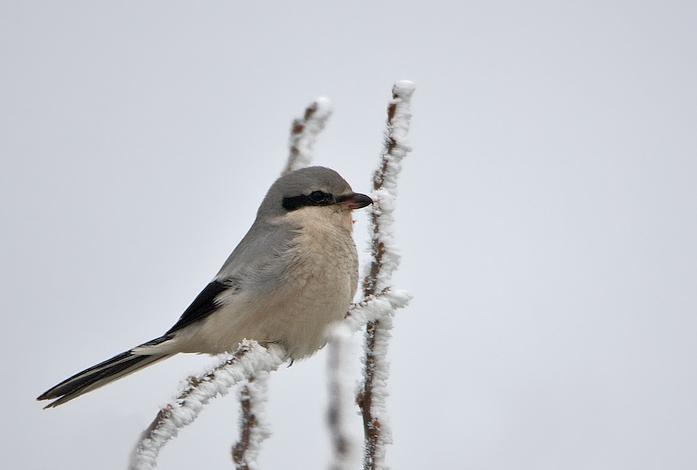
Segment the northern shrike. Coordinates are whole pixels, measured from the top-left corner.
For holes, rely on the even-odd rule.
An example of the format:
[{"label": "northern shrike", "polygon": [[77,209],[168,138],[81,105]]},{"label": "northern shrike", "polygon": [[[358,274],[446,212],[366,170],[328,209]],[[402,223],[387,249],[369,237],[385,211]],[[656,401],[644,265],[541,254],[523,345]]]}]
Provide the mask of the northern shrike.
[{"label": "northern shrike", "polygon": [[364,207],[373,202],[369,196],[353,192],[349,184],[335,171],[322,167],[307,167],[283,176],[274,182],[258,209],[256,218],[248,232],[225,262],[216,276],[200,293],[172,327],[163,335],[80,372],[58,384],[39,396],[39,400],[55,399],[46,407],[55,407],[147,366],[179,353],[201,353],[216,354],[234,350],[242,339],[252,339],[262,344],[277,343],[283,346],[292,360],[311,355],[325,344],[325,330],[330,323],[342,320],[357,289],[358,267],[356,248],[352,238],[352,210]]}]

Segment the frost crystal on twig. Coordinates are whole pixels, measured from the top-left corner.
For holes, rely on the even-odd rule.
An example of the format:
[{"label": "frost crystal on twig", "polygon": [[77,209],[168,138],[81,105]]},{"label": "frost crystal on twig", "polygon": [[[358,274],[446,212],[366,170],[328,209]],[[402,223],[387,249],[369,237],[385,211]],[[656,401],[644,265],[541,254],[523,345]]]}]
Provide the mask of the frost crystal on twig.
[{"label": "frost crystal on twig", "polygon": [[331,461],[329,466],[329,470],[349,470],[356,467],[356,443],[346,423],[347,416],[350,412],[351,400],[349,384],[351,380],[347,373],[345,362],[349,355],[349,338],[353,332],[345,322],[334,324],[328,335],[328,358],[327,367],[329,406],[327,412],[327,421],[330,433],[332,449]]},{"label": "frost crystal on twig", "polygon": [[318,97],[315,101],[308,106],[305,111],[303,117],[295,119],[292,124],[289,140],[289,154],[286,166],[282,173],[284,175],[291,172],[309,165],[312,160],[312,151],[318,135],[324,128],[332,112],[332,105],[330,100],[325,97]]},{"label": "frost crystal on twig", "polygon": [[253,470],[257,468],[256,462],[262,442],[270,436],[270,431],[264,419],[264,408],[267,398],[267,383],[269,372],[260,372],[253,375],[245,385],[241,387],[239,395],[241,408],[240,425],[241,432],[239,441],[232,447],[232,454],[233,460],[238,470]]},{"label": "frost crystal on twig", "polygon": [[173,401],[162,408],[149,427],[144,431],[133,452],[129,466],[129,470],[150,470],[156,468],[157,460],[160,451],[168,441],[175,437],[181,429],[194,421],[207,403],[213,398],[227,394],[231,387],[247,379],[252,375],[277,369],[286,359],[286,355],[282,348],[272,344],[266,349],[254,341],[244,340],[233,354],[224,354],[219,364],[204,374],[189,378],[184,388]]},{"label": "frost crystal on twig", "polygon": [[[410,119],[410,100],[414,90],[414,83],[401,80],[395,84],[392,91],[392,98],[387,109],[386,136],[380,162],[373,178],[373,198],[375,202],[371,212],[371,263],[363,281],[363,296],[368,299],[389,288],[391,276],[400,262],[393,239],[394,208],[397,186],[397,178],[401,168],[401,161],[410,150],[405,140],[409,129]],[[385,446],[391,442],[391,436],[386,417],[385,404],[389,366],[386,356],[392,325],[393,309],[373,319],[366,326],[363,382],[356,399],[363,417],[365,441],[364,456],[364,470],[385,469]]]},{"label": "frost crystal on twig", "polygon": [[327,372],[329,393],[328,422],[332,443],[332,458],[329,468],[333,470],[347,470],[356,467],[356,451],[357,447],[350,432],[346,426],[346,418],[350,404],[349,395],[349,379],[346,374],[345,362],[347,357],[352,355],[347,351],[348,339],[351,334],[363,328],[370,322],[382,318],[407,305],[412,296],[405,291],[395,290],[387,288],[377,294],[366,297],[360,302],[352,305],[346,315],[344,321],[339,324],[335,325],[328,336],[328,367]]},{"label": "frost crystal on twig", "polygon": [[357,331],[365,326],[369,323],[380,319],[398,309],[406,307],[411,299],[411,294],[403,290],[399,290],[387,288],[376,294],[365,297],[361,302],[352,305],[346,315],[344,323],[349,327],[351,331]]}]

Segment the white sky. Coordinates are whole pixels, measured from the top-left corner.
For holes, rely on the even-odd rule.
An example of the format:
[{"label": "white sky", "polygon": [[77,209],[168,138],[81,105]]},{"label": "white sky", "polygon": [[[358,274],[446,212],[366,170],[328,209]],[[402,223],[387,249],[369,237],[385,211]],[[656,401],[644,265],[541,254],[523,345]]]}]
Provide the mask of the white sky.
[{"label": "white sky", "polygon": [[[0,230],[0,308],[5,324],[2,354],[4,421],[0,434],[5,468],[124,469],[131,446],[161,404],[177,390],[179,379],[211,362],[203,357],[177,357],[53,411],[43,411],[33,398],[65,376],[166,331],[216,271],[250,225],[260,199],[283,165],[290,121],[317,94],[331,96],[337,110],[317,147],[317,162],[338,169],[358,191],[367,191],[381,142],[385,104],[394,79],[416,81],[411,141],[415,151],[404,164],[396,226],[404,260],[395,282],[415,295],[411,308],[398,314],[390,356],[393,370],[390,402],[395,444],[388,451],[394,469],[694,469],[697,465],[697,191],[697,2],[598,1],[594,2],[276,2],[44,2],[0,1]],[[268,413],[275,433],[262,449],[261,468],[325,468],[330,445],[324,431],[324,353],[274,375]],[[161,469],[232,469],[229,451],[237,432],[237,404],[230,396],[211,405],[161,456]],[[356,232],[364,243],[365,223]]]}]

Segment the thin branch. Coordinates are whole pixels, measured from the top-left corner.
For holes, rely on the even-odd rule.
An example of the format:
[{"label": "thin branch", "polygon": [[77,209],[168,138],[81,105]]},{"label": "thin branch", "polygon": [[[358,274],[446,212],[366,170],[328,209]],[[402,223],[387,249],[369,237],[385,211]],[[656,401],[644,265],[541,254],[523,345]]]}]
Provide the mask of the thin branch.
[{"label": "thin branch", "polygon": [[346,409],[351,405],[349,384],[351,380],[347,373],[345,363],[346,359],[349,355],[349,339],[352,332],[346,322],[342,322],[333,326],[328,336],[328,357],[327,368],[329,404],[327,414],[327,423],[329,428],[332,447],[332,455],[329,467],[330,470],[347,470],[355,468],[357,462],[356,455],[357,444],[347,426],[346,417],[351,411]]},{"label": "thin branch", "polygon": [[[239,441],[233,446],[232,455],[237,470],[250,470],[256,467],[256,461],[262,441],[269,435],[269,430],[259,422],[262,415],[267,394],[267,384],[266,375],[258,375],[253,373],[249,377],[247,383],[243,385],[240,391],[240,402],[241,412]],[[313,157],[312,153],[314,145],[319,134],[324,128],[332,112],[332,106],[330,100],[324,97],[319,97],[306,108],[302,117],[294,119],[291,127],[289,139],[289,154],[282,175],[309,165]]]},{"label": "thin branch", "polygon": [[332,105],[330,99],[323,97],[318,97],[315,101],[308,106],[305,111],[303,117],[295,119],[292,124],[289,140],[289,154],[286,166],[281,175],[283,175],[309,165],[312,159],[312,151],[318,135],[324,128],[332,112]]},{"label": "thin branch", "polygon": [[350,308],[345,317],[344,323],[349,327],[352,332],[357,331],[363,328],[369,323],[380,319],[398,309],[406,307],[411,299],[411,295],[407,291],[386,288],[376,294],[365,297],[361,302],[353,304]]},{"label": "thin branch", "polygon": [[232,453],[233,460],[238,470],[249,470],[250,466],[248,460],[247,452],[250,446],[251,436],[257,425],[257,420],[256,415],[252,409],[252,399],[249,384],[254,383],[254,378],[250,378],[247,384],[243,385],[240,391],[239,396],[241,408],[240,425],[241,432],[239,442],[233,446]]},{"label": "thin branch", "polygon": [[381,318],[407,305],[412,297],[405,291],[400,291],[387,288],[376,294],[366,297],[360,302],[352,305],[346,314],[343,322],[334,325],[328,336],[328,363],[327,370],[329,394],[328,421],[332,444],[332,456],[329,468],[333,470],[348,470],[356,467],[357,459],[356,451],[358,446],[346,425],[346,416],[351,412],[346,409],[350,405],[349,378],[346,373],[345,360],[350,356],[348,340],[353,333],[363,328],[371,321]]},{"label": "thin branch", "polygon": [[162,408],[148,428],[142,434],[132,454],[129,470],[150,470],[156,467],[159,453],[164,446],[178,434],[179,430],[191,423],[196,419],[206,404],[212,399],[226,394],[232,386],[248,379],[251,375],[276,370],[286,359],[286,352],[280,347],[271,343],[266,349],[254,341],[243,340],[234,354],[225,354],[218,365],[202,375],[189,377],[183,390],[174,400]]},{"label": "thin branch", "polygon": [[241,387],[239,394],[241,408],[240,425],[241,432],[239,441],[232,447],[232,456],[237,470],[252,470],[256,468],[256,460],[258,456],[261,444],[271,434],[264,420],[264,406],[267,400],[268,372],[259,372],[250,377],[245,385]]},{"label": "thin branch", "polygon": [[[394,220],[393,213],[397,187],[397,178],[401,168],[401,161],[410,150],[405,141],[409,129],[410,119],[410,100],[414,90],[414,83],[402,81],[395,84],[392,91],[392,98],[387,109],[386,136],[380,162],[373,178],[373,197],[375,201],[371,213],[371,253],[372,261],[363,282],[363,298],[368,298],[389,287],[392,273],[399,264],[399,257],[393,244],[392,228]],[[356,399],[363,417],[365,442],[364,455],[364,470],[374,470],[383,469],[385,465],[385,446],[392,442],[385,411],[385,397],[387,393],[388,364],[386,356],[392,325],[392,310],[379,318],[369,322],[366,328],[364,366],[364,381]]]}]

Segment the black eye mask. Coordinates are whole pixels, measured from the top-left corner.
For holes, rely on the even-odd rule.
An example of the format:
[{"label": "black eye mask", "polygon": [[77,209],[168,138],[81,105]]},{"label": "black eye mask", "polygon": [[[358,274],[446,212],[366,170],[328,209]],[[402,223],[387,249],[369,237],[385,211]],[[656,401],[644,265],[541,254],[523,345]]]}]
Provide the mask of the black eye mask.
[{"label": "black eye mask", "polygon": [[333,204],[337,202],[333,195],[322,191],[314,191],[308,195],[302,195],[283,198],[282,205],[287,211],[293,211],[308,206],[325,206]]}]

